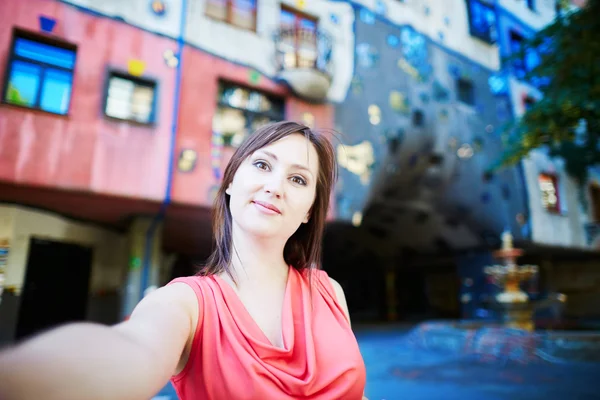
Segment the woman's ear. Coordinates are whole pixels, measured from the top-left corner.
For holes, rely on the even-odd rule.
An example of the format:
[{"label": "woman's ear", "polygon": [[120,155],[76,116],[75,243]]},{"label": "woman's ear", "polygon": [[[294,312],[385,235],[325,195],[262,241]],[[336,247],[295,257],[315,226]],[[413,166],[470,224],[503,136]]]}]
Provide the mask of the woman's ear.
[{"label": "woman's ear", "polygon": [[230,192],[231,186],[231,182],[226,189],[225,192],[225,193],[229,195],[231,194]]},{"label": "woman's ear", "polygon": [[306,214],[304,220],[303,218],[303,223],[308,223],[311,217],[312,212],[314,207],[312,205],[310,209]]},{"label": "woman's ear", "polygon": [[308,223],[308,222],[310,219],[310,212],[306,214],[304,219],[303,222],[304,223]]}]

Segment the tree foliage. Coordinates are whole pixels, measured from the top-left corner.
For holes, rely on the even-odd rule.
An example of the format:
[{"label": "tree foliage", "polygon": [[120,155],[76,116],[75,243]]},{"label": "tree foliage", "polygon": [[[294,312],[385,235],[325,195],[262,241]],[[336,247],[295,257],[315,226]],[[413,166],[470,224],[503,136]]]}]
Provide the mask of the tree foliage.
[{"label": "tree foliage", "polygon": [[506,61],[510,66],[531,56],[536,61],[523,77],[527,81],[536,86],[542,97],[530,106],[523,116],[512,123],[504,133],[505,149],[501,162],[504,166],[516,164],[532,150],[538,148],[547,148],[551,156],[558,156],[564,159],[567,172],[582,183],[587,179],[588,166],[600,164],[600,0],[589,0],[584,8],[557,17],[555,21],[526,40],[521,47],[521,51],[512,55]]}]

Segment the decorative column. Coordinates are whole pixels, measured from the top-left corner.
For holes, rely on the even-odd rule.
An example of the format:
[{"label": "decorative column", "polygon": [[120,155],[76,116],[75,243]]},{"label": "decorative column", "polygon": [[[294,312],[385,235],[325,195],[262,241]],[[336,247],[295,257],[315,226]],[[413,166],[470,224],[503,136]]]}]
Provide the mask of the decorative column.
[{"label": "decorative column", "polygon": [[385,257],[382,257],[385,263],[384,273],[385,273],[386,301],[386,313],[388,322],[394,322],[398,320],[398,305],[397,294],[396,279],[397,275],[396,266],[396,259],[392,256],[389,255]]},{"label": "decorative column", "polygon": [[387,311],[387,319],[389,322],[393,322],[397,320],[398,316],[397,309],[397,302],[396,283],[395,285],[396,277],[396,271],[392,268],[387,268],[385,277],[386,285]]},{"label": "decorative column", "polygon": [[127,269],[127,276],[122,305],[122,318],[127,319],[135,307],[141,299],[141,293],[149,288],[156,287],[159,283],[159,271],[162,254],[161,250],[162,240],[162,223],[158,226],[151,245],[151,250],[147,253],[152,255],[148,265],[149,271],[148,287],[142,289],[142,272],[144,265],[144,257],[146,253],[146,236],[149,228],[152,222],[152,217],[136,217],[129,227],[128,238],[129,255]]}]

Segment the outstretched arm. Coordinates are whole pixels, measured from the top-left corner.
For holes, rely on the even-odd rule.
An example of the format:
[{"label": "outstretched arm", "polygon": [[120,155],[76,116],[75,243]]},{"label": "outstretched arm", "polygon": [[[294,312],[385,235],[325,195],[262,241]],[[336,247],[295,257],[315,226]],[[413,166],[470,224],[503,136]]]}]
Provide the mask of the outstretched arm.
[{"label": "outstretched arm", "polygon": [[195,294],[187,285],[175,283],[154,292],[141,301],[128,321],[111,327],[92,323],[76,323],[57,328],[0,353],[0,400],[27,400],[40,399],[55,400],[137,399],[150,398],[164,386],[177,368],[184,349],[194,331],[192,322],[199,311]]}]

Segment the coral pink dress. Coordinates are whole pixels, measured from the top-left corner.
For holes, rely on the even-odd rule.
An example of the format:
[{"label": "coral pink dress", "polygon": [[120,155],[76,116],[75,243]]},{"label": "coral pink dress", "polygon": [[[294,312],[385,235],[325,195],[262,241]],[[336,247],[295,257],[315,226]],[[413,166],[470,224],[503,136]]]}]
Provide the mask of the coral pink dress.
[{"label": "coral pink dress", "polygon": [[325,271],[315,270],[312,277],[312,292],[309,283],[307,272],[299,272],[294,268],[290,268],[284,299],[282,316],[284,348],[273,346],[252,318],[233,289],[218,276],[177,278],[170,283],[183,282],[190,286],[195,292],[199,302],[199,320],[189,358],[184,370],[171,380],[181,400],[219,399],[230,400],[252,399],[257,400],[316,399],[323,400],[361,400],[365,385],[366,375],[364,363],[355,337]]}]

